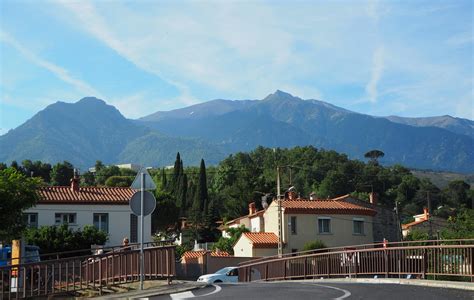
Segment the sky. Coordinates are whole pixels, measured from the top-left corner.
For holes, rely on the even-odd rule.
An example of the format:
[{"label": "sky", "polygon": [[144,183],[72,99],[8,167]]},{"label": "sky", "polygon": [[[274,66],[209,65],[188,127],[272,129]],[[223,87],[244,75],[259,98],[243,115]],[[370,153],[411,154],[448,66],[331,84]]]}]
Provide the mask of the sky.
[{"label": "sky", "polygon": [[48,105],[58,101],[75,102],[86,96],[96,96],[115,106],[128,118],[137,118],[159,111],[175,109],[214,99],[261,99],[279,89],[304,99],[319,99],[350,110],[378,116],[395,115],[413,117],[445,115],[474,119],[474,43],[473,1],[371,1],[153,1],[149,0],[127,1],[80,1],[0,0],[0,135],[20,125]]}]

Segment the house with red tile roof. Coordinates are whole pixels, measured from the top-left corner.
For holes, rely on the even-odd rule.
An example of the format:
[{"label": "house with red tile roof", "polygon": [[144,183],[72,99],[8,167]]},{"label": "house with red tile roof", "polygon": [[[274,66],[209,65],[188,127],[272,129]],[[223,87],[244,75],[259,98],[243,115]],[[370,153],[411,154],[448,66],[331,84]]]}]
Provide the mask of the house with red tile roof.
[{"label": "house with red tile roof", "polygon": [[252,232],[264,232],[264,220],[263,218],[264,210],[257,211],[256,208],[255,203],[249,203],[249,211],[248,215],[242,216],[238,218],[228,221],[224,224],[219,227],[222,232],[222,236],[227,238],[230,237],[226,229],[231,228],[236,228],[241,226],[245,226],[247,228]]},{"label": "house with red tile roof", "polygon": [[[373,218],[377,212],[372,208],[363,206],[347,201],[351,196],[347,195],[332,199],[308,199],[297,197],[295,192],[289,192],[287,198],[281,200],[283,253],[302,251],[305,244],[315,240],[321,240],[329,247],[334,247],[360,244],[373,243]],[[234,246],[234,256],[261,256],[276,255],[278,248],[278,201],[274,200],[262,214],[264,231],[247,233],[243,234]]]},{"label": "house with red tile roof", "polygon": [[416,230],[421,232],[430,233],[433,235],[438,231],[444,229],[447,225],[447,221],[444,219],[439,217],[433,216],[429,213],[427,208],[424,208],[424,213],[413,216],[415,220],[407,224],[402,224],[402,233],[404,238],[406,238],[410,232]]},{"label": "house with red tile roof", "polygon": [[[138,239],[140,233],[139,218],[130,211],[129,202],[132,196],[135,192],[133,189],[124,187],[79,187],[79,179],[76,177],[71,180],[71,186],[50,186],[40,187],[37,191],[39,198],[38,204],[24,212],[27,222],[30,227],[48,226],[55,225],[66,224],[73,229],[79,229],[86,225],[92,225],[108,233],[108,240],[106,245],[120,245],[126,236],[131,243],[140,241]],[[151,241],[151,216],[144,217],[144,237],[145,241]]]}]

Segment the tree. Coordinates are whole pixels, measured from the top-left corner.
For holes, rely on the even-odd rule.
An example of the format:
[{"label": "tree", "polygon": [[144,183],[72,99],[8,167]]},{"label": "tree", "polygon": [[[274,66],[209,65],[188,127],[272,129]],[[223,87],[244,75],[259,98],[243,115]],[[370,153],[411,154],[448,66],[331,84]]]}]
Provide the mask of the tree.
[{"label": "tree", "polygon": [[165,231],[170,227],[174,227],[178,220],[179,214],[179,209],[176,205],[176,201],[171,193],[164,191],[155,191],[156,203],[156,208],[152,215],[152,232]]},{"label": "tree", "polygon": [[25,228],[25,224],[23,218],[23,211],[35,205],[38,198],[36,190],[41,181],[37,178],[27,177],[17,170],[11,167],[0,171],[0,241],[6,242],[10,243],[12,239],[19,238]]},{"label": "tree", "polygon": [[40,177],[45,183],[49,183],[51,179],[51,165],[47,163],[42,163],[41,161],[37,161],[33,162],[30,160],[24,160],[22,163],[22,168],[23,172],[26,176],[35,177]]},{"label": "tree", "polygon": [[448,219],[449,223],[448,228],[442,231],[441,235],[443,239],[469,239],[474,238],[474,209],[466,209],[461,212],[454,218],[452,217]]},{"label": "tree", "polygon": [[443,195],[447,204],[455,208],[472,208],[472,200],[469,193],[470,185],[465,182],[461,180],[455,180],[450,182],[449,182],[448,186],[443,190]]},{"label": "tree", "polygon": [[86,186],[94,186],[95,184],[95,177],[93,173],[89,171],[88,171],[84,173],[83,173],[81,177],[82,177],[82,184]]},{"label": "tree", "polygon": [[385,153],[379,150],[375,149],[370,151],[364,154],[364,157],[370,159],[370,163],[371,162],[374,164],[378,165],[378,160],[380,157],[384,157]]},{"label": "tree", "polygon": [[91,245],[104,245],[108,238],[106,233],[98,229],[92,225],[85,225],[82,229],[73,230],[65,224],[60,226],[42,226],[39,228],[31,228],[26,231],[25,238],[28,244],[32,244],[40,247],[41,253],[48,253],[68,251],[77,250],[90,249]]},{"label": "tree", "polygon": [[74,168],[72,164],[66,161],[62,162],[64,163],[58,163],[52,168],[51,175],[51,184],[55,186],[69,186],[70,184],[70,180],[73,178],[74,174]]},{"label": "tree", "polygon": [[244,232],[249,232],[249,229],[247,228],[243,225],[239,226],[241,227],[233,228],[226,228],[226,231],[230,237],[229,238],[221,237],[219,239],[213,246],[213,250],[219,249],[220,250],[225,251],[233,255],[234,254],[233,247],[233,246]]},{"label": "tree", "polygon": [[112,187],[130,187],[133,181],[133,177],[125,176],[109,176],[105,182],[105,186]]},{"label": "tree", "polygon": [[[97,172],[97,168],[96,171],[96,184],[99,185],[104,185],[108,178],[109,178],[113,176],[121,176],[121,172],[119,167],[115,166],[108,166],[106,167],[101,167]],[[133,177],[132,180],[133,182]]]}]

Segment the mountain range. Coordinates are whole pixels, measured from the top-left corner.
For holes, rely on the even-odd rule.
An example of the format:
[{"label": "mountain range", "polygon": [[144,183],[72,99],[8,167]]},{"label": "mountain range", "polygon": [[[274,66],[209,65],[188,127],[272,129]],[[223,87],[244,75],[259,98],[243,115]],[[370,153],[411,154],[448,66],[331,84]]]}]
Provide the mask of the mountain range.
[{"label": "mountain range", "polygon": [[474,121],[448,116],[421,118],[406,118],[394,116],[380,117],[353,112],[318,100],[304,100],[281,91],[277,91],[261,100],[214,100],[170,111],[159,111],[136,120],[127,119],[114,107],[97,98],[87,97],[75,103],[58,102],[48,106],[23,124],[0,137],[0,161],[7,162],[26,159],[39,160],[52,163],[66,159],[82,169],[92,166],[98,159],[107,164],[118,163],[133,163],[156,166],[171,165],[178,150],[182,155],[186,164],[197,165],[202,157],[209,164],[215,164],[231,153],[251,150],[260,145],[268,147],[288,147],[310,145],[345,153],[351,158],[362,159],[367,150],[378,149],[386,153],[381,163],[388,165],[399,163],[411,168],[453,171],[467,173],[474,172]]}]

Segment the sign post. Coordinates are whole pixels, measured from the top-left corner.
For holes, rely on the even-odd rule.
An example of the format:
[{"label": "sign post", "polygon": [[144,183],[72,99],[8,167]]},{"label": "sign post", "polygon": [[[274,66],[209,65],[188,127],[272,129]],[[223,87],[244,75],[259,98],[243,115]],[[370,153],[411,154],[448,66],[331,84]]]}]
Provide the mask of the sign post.
[{"label": "sign post", "polygon": [[[136,177],[134,181],[131,186],[132,190],[133,189],[139,190],[140,192],[135,193],[130,201],[130,207],[133,213],[140,216],[140,290],[143,290],[144,272],[144,216],[150,214],[154,211],[156,204],[156,200],[152,193],[145,191],[148,190],[152,190],[156,189],[156,186],[148,172],[145,168],[142,168]],[[138,200],[139,198],[139,205],[137,205]],[[139,193],[139,197],[135,196]]]}]

